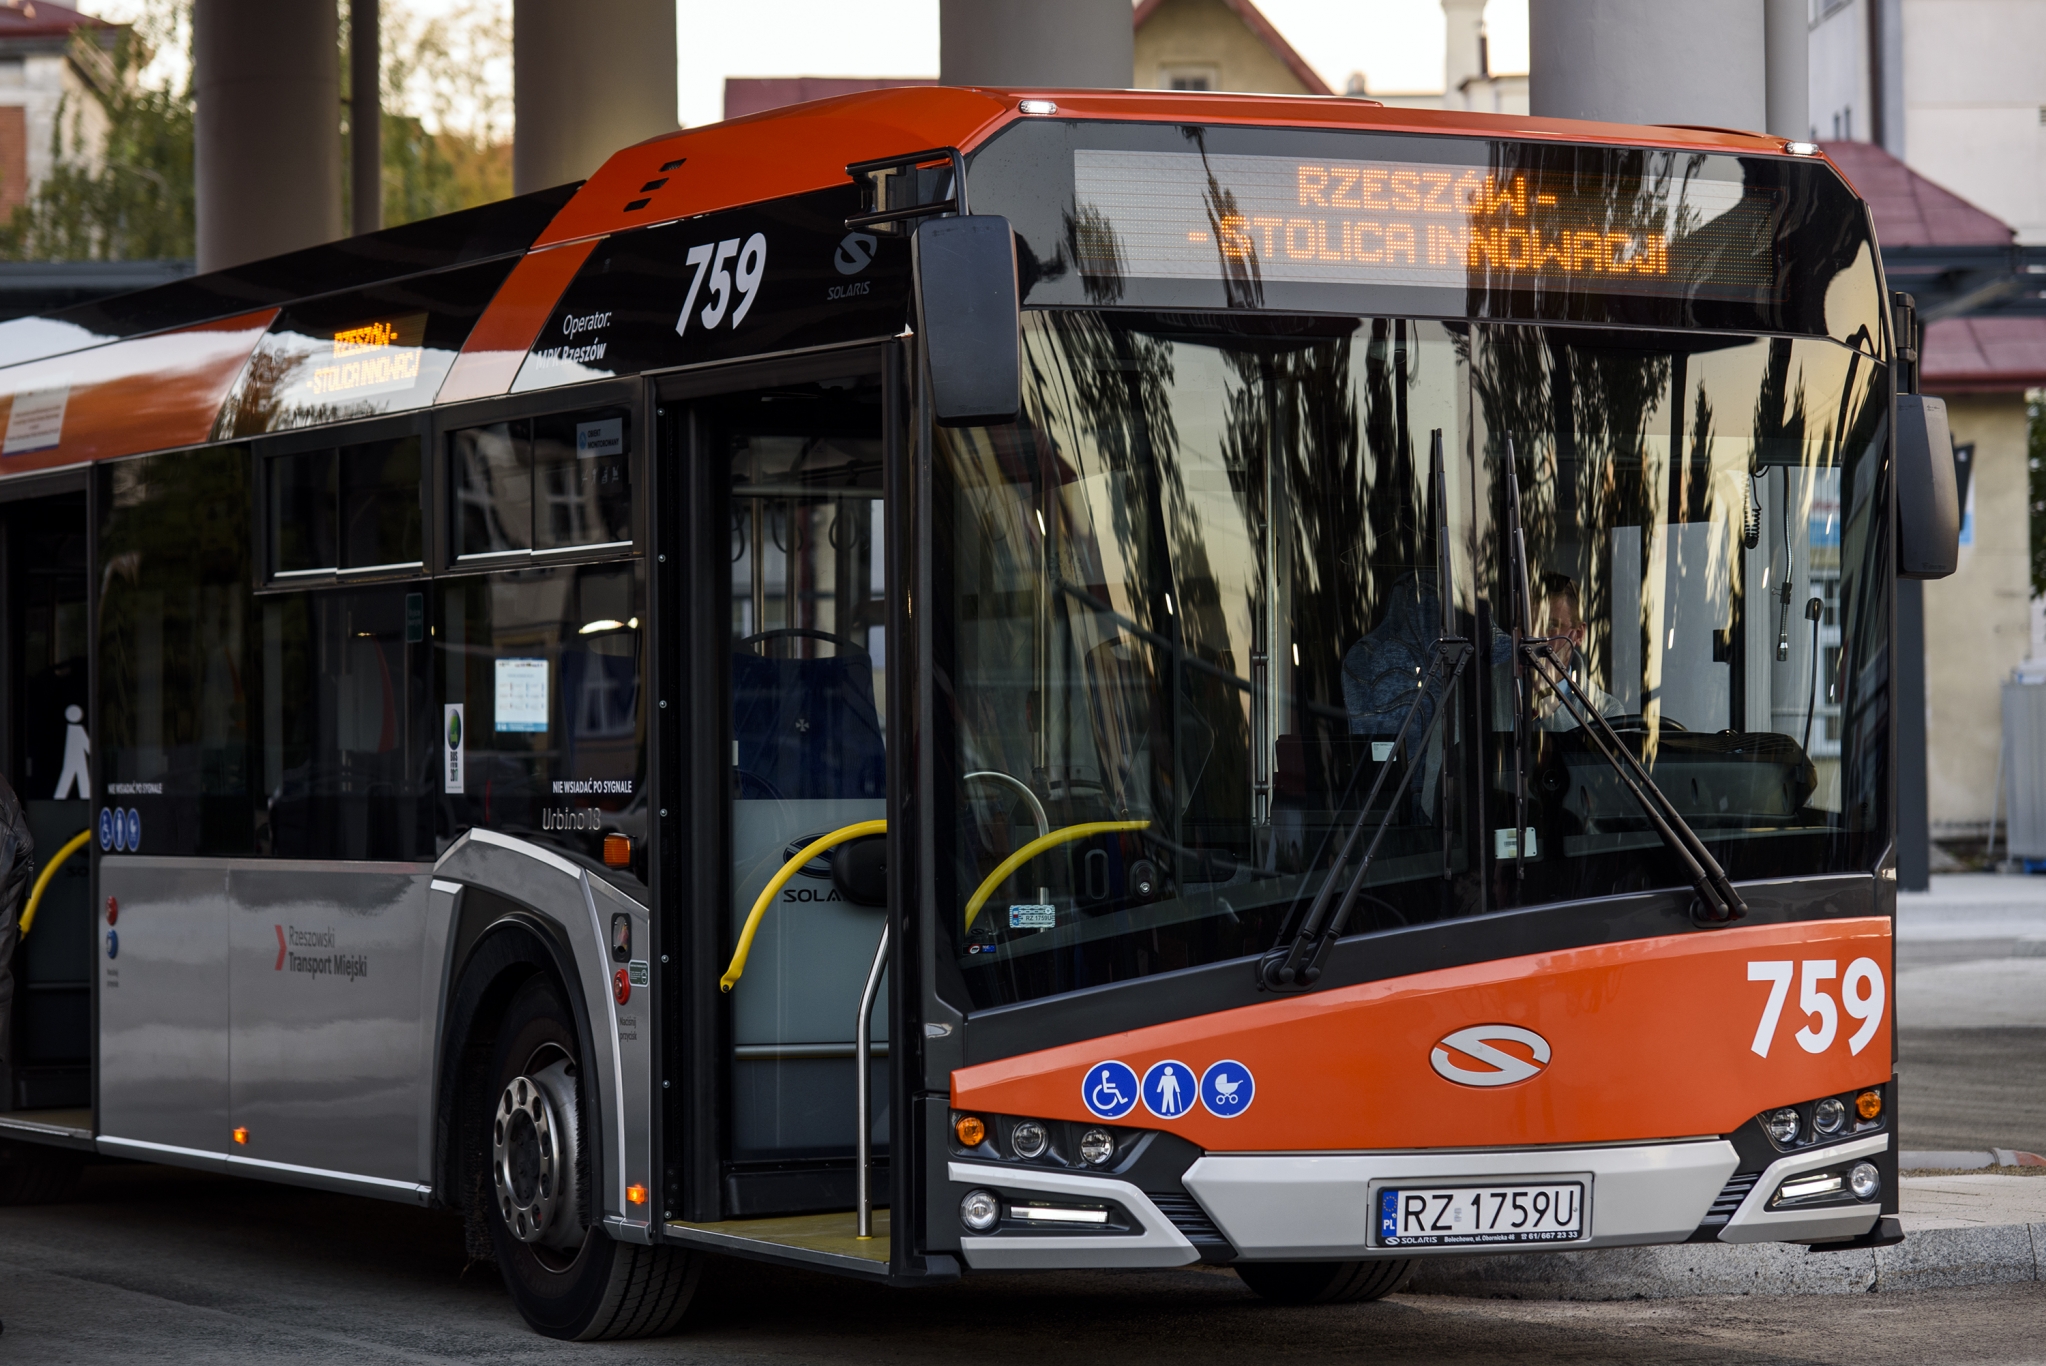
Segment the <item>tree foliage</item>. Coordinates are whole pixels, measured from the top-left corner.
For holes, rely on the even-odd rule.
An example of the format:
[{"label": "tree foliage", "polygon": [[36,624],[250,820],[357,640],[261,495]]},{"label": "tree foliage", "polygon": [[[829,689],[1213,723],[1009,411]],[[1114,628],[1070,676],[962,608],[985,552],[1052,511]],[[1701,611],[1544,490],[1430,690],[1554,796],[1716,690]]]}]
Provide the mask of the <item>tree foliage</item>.
[{"label": "tree foliage", "polygon": [[145,85],[139,77],[154,56],[146,33],[128,27],[118,31],[110,52],[84,31],[74,36],[70,60],[88,77],[87,90],[104,118],[104,142],[95,147],[94,120],[79,116],[68,95],[60,105],[52,134],[53,170],[0,229],[0,258],[20,260],[99,260],[189,258],[194,254],[193,106],[188,88]]},{"label": "tree foliage", "polygon": [[[194,103],[191,85],[191,0],[143,0],[136,24],[117,30],[110,48],[85,31],[74,40],[71,57],[90,92],[61,106],[52,138],[53,170],[0,229],[0,260],[100,260],[189,258],[195,255]],[[509,5],[503,0],[465,0],[431,19],[387,6],[381,36],[383,222],[393,226],[501,199],[512,194]],[[347,222],[348,112],[345,95],[337,116],[342,223]],[[345,23],[340,54],[340,89],[348,90]],[[94,102],[90,111],[71,103],[81,98]]]}]

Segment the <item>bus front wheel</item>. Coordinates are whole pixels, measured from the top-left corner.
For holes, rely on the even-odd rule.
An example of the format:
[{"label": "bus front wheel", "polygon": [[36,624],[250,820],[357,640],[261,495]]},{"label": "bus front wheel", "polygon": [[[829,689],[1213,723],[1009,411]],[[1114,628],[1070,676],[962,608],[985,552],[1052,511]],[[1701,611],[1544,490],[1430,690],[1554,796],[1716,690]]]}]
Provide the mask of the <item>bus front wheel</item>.
[{"label": "bus front wheel", "polygon": [[1293,1305],[1356,1303],[1383,1298],[1405,1281],[1413,1265],[1409,1259],[1336,1262],[1244,1262],[1234,1265],[1240,1279],[1262,1298],[1275,1303]]},{"label": "bus front wheel", "polygon": [[618,1243],[602,1229],[587,1146],[585,1116],[594,1088],[583,1075],[574,1020],[551,980],[536,975],[516,991],[499,1030],[490,1074],[493,1079],[481,1148],[490,1165],[484,1191],[492,1247],[508,1289],[528,1325],[548,1337],[582,1341],[654,1336],[674,1329],[689,1304],[700,1268],[699,1259],[679,1248]]}]

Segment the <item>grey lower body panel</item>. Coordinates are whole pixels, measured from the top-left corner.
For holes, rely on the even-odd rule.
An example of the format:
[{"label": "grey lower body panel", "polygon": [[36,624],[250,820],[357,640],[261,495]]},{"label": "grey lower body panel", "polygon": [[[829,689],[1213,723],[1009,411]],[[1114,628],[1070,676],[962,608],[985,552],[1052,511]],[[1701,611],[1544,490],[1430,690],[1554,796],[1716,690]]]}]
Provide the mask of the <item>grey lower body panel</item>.
[{"label": "grey lower body panel", "polygon": [[[1206,1155],[1189,1167],[1183,1182],[1244,1260],[1336,1259],[1470,1254],[1475,1251],[1537,1251],[1682,1242],[1692,1235],[1739,1162],[1733,1145],[1717,1138],[1640,1145],[1443,1152]],[[1373,1187],[1389,1182],[1445,1184],[1538,1182],[1568,1177],[1587,1180],[1588,1237],[1573,1242],[1500,1246],[1384,1247],[1376,1244]]]},{"label": "grey lower body panel", "polygon": [[1857,1237],[1869,1231],[1881,1213],[1880,1200],[1864,1204],[1775,1209],[1767,1207],[1785,1180],[1807,1173],[1816,1173],[1877,1157],[1888,1149],[1891,1136],[1886,1133],[1784,1157],[1769,1165],[1719,1234],[1720,1241],[1734,1244],[1776,1241],[1817,1241]]},{"label": "grey lower body panel", "polygon": [[948,1181],[1053,1199],[1111,1200],[1122,1206],[1142,1227],[1138,1234],[1087,1233],[962,1236],[960,1249],[968,1265],[975,1270],[1094,1268],[1156,1268],[1186,1266],[1201,1259],[1198,1250],[1137,1186],[1117,1179],[1036,1169],[952,1161],[948,1165]]}]

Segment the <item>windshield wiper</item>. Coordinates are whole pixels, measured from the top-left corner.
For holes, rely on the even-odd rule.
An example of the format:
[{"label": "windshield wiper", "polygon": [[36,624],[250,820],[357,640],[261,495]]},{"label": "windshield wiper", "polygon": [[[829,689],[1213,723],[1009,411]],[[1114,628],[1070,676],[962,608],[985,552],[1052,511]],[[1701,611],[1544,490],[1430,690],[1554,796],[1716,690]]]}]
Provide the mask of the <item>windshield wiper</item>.
[{"label": "windshield wiper", "polygon": [[[1328,956],[1348,921],[1383,838],[1419,764],[1411,756],[1425,753],[1436,728],[1441,725],[1456,685],[1471,654],[1470,641],[1455,634],[1441,428],[1433,430],[1430,445],[1430,483],[1438,536],[1438,634],[1427,670],[1397,730],[1387,762],[1379,770],[1340,849],[1296,933],[1260,958],[1257,971],[1260,986],[1271,991],[1299,991],[1311,988],[1323,973]],[[1401,769],[1399,781],[1339,901],[1334,894],[1337,873],[1348,864],[1395,762]],[[1432,702],[1432,712],[1413,749],[1402,749],[1424,702]]]},{"label": "windshield wiper", "polygon": [[1525,747],[1531,726],[1532,690],[1525,683],[1530,673],[1549,685],[1662,837],[1687,868],[1698,899],[1691,912],[1697,923],[1723,925],[1746,917],[1747,908],[1720,865],[1599,710],[1585,705],[1551,651],[1569,637],[1538,637],[1533,634],[1531,594],[1521,513],[1521,495],[1513,441],[1506,439],[1507,526],[1511,589],[1515,596],[1514,673],[1516,688],[1515,819],[1514,843],[1517,876],[1524,875],[1526,818]]}]

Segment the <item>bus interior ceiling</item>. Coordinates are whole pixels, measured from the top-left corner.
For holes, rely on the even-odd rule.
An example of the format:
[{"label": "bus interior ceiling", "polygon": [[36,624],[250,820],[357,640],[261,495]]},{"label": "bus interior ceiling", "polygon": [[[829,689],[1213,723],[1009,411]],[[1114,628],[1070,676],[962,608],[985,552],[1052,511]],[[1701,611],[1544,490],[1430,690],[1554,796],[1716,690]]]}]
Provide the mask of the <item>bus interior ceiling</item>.
[{"label": "bus interior ceiling", "polygon": [[[4,648],[4,772],[23,804],[35,844],[35,868],[39,874],[89,822],[92,798],[87,724],[89,611],[87,585],[88,533],[85,495],[78,491],[17,501],[0,508],[0,575],[4,575]],[[46,887],[28,931],[15,949],[10,1053],[1,1108],[13,1111],[79,1111],[76,1127],[88,1127],[91,1098],[91,968],[94,936],[88,859],[67,858]]]}]

